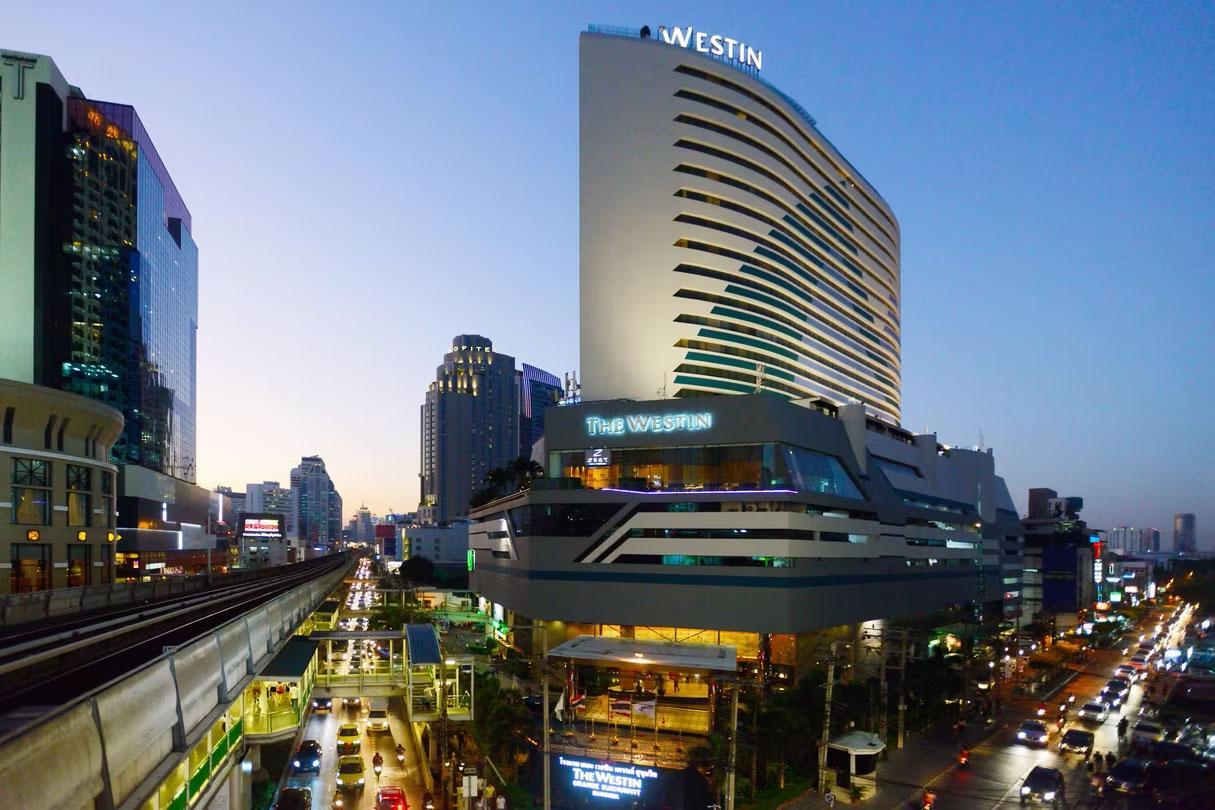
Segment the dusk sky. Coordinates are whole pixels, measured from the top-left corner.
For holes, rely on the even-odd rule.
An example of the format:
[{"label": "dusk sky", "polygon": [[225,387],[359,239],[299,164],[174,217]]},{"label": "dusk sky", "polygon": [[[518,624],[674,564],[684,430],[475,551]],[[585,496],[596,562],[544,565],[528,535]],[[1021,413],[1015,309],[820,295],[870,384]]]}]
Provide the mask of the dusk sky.
[{"label": "dusk sky", "polygon": [[739,38],[763,50],[763,75],[813,113],[821,129],[892,205],[902,228],[904,420],[911,430],[932,429],[946,443],[990,446],[1022,512],[1028,486],[1084,497],[1090,526],[1158,526],[1170,541],[1174,512],[1196,511],[1201,544],[1215,549],[1215,326],[1215,5],[1208,3],[594,3],[462,4],[243,2],[97,4],[44,2],[6,7],[0,46],[52,55],[67,79],[91,97],[135,105],[191,210],[200,256],[198,483],[209,486],[286,478],[302,454],[322,454],[350,513],[363,501],[376,513],[417,508],[419,404],[452,335],[474,331],[492,339],[497,349],[560,375],[578,362],[578,34],[588,23],[689,25]]}]

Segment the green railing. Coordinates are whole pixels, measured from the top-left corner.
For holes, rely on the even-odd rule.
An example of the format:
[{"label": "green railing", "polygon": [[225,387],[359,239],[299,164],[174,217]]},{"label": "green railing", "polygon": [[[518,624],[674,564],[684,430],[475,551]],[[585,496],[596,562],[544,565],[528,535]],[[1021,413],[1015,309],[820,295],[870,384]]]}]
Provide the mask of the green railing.
[{"label": "green railing", "polygon": [[267,734],[272,734],[298,726],[301,718],[301,713],[300,709],[286,708],[267,713],[246,714],[244,718],[244,730],[246,735]]}]

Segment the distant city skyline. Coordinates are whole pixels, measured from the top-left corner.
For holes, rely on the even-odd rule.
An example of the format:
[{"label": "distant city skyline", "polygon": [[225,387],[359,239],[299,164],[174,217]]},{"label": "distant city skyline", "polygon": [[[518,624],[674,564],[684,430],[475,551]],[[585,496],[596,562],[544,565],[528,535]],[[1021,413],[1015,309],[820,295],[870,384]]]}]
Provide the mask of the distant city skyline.
[{"label": "distant city skyline", "polygon": [[[1021,512],[1028,487],[1044,483],[1083,499],[1091,527],[1153,526],[1169,532],[1176,512],[1196,512],[1200,550],[1215,550],[1215,475],[1205,457],[1214,440],[1215,384],[1207,355],[1215,333],[1205,302],[1215,299],[1214,168],[1207,152],[1215,115],[1215,10],[1202,3],[1104,9],[1037,5],[975,9],[874,4],[843,9],[825,4],[747,8],[725,3],[552,5],[478,9],[471,29],[468,7],[367,4],[348,10],[308,3],[133,9],[97,18],[84,3],[52,3],[52,7],[14,7],[6,18],[3,48],[49,54],[89,97],[134,103],[189,205],[200,252],[197,415],[199,484],[209,486],[281,479],[304,453],[319,453],[350,504],[365,502],[374,513],[411,511],[419,501],[417,403],[453,333],[492,335],[496,349],[559,374],[578,366],[577,39],[588,23],[689,25],[732,33],[763,50],[763,74],[798,99],[890,202],[902,228],[903,425],[951,444],[991,446]],[[89,13],[91,37],[63,39],[62,20]],[[113,48],[137,20],[143,46],[136,51]],[[1111,398],[1098,393],[1129,384],[1142,396]]]}]

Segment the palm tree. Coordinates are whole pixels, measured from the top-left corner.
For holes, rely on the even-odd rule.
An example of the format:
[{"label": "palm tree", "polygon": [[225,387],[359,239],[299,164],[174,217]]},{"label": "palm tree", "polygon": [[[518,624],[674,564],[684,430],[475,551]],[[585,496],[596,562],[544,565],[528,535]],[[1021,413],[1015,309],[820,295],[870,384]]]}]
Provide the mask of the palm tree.
[{"label": "palm tree", "polygon": [[516,490],[530,489],[534,478],[544,477],[544,467],[528,457],[521,456],[508,465],[508,471],[515,484]]}]

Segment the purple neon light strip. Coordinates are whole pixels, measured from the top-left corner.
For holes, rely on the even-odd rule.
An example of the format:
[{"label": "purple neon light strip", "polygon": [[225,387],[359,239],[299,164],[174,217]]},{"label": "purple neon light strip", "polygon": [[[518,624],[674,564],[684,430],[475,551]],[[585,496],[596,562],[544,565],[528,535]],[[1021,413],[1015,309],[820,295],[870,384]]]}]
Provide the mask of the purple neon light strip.
[{"label": "purple neon light strip", "polygon": [[798,490],[784,489],[760,490],[684,490],[662,491],[642,491],[612,488],[602,488],[597,491],[627,494],[646,495],[725,495],[744,494],[798,494]]}]

